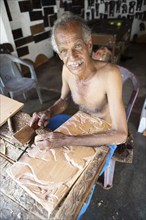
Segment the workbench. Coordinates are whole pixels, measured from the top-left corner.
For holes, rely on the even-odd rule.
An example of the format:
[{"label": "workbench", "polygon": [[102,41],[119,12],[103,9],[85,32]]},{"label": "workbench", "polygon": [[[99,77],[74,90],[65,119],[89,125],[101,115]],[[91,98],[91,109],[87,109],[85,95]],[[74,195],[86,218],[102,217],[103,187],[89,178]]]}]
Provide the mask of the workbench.
[{"label": "workbench", "polygon": [[[46,209],[26,192],[26,191],[9,176],[7,172],[8,168],[20,160],[20,159],[30,147],[31,142],[23,146],[18,144],[14,143],[12,137],[15,131],[16,131],[23,127],[30,119],[29,115],[20,111],[12,117],[12,123],[14,132],[10,131],[6,122],[0,129],[1,147],[0,161],[1,171],[1,175],[0,179],[1,183],[1,219],[29,219],[33,220],[42,219],[48,219],[48,213]],[[104,164],[109,150],[108,148],[104,146],[100,148],[100,154],[97,154],[94,158],[88,165],[86,168],[76,180],[69,190],[65,195],[61,201],[54,210],[50,214],[49,219],[55,220],[59,219],[70,220],[76,219],[82,207],[90,195],[93,184],[95,183]]]}]

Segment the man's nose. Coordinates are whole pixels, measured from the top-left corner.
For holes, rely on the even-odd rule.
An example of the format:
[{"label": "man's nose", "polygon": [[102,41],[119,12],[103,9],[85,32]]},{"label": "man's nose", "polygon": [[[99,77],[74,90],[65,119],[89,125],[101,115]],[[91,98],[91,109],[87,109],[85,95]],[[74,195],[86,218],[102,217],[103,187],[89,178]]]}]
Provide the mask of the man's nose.
[{"label": "man's nose", "polygon": [[68,57],[71,59],[73,59],[77,57],[78,55],[76,50],[73,49],[69,51]]}]

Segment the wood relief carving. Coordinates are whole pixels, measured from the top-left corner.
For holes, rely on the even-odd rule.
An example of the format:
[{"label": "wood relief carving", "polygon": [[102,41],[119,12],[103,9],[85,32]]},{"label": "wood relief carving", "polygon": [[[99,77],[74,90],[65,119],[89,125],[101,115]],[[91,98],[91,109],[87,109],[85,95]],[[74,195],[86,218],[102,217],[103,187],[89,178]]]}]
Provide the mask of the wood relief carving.
[{"label": "wood relief carving", "polygon": [[[80,146],[73,146],[51,149],[40,149],[33,144],[21,158],[18,162],[11,166],[8,170],[9,175],[22,187],[27,191],[29,195],[42,205],[48,212],[48,216],[56,214],[57,216],[56,211],[61,203],[62,203],[64,198],[68,195],[71,201],[72,207],[68,208],[65,204],[59,211],[59,216],[64,215],[74,215],[74,211],[79,207],[79,201],[86,197],[84,194],[90,189],[95,179],[99,173],[103,162],[107,155],[108,151],[108,147],[96,147],[96,148]],[[110,129],[110,125],[104,121],[97,118],[90,117],[88,114],[79,111],[71,118],[62,125],[56,131],[71,135],[95,133]]]},{"label": "wood relief carving", "polygon": [[74,185],[72,189],[69,193],[66,199],[60,206],[58,210],[58,211],[53,212],[52,216],[51,214],[51,219],[67,219],[69,220],[76,219],[79,213],[82,206],[88,197],[91,192],[92,185],[98,177],[100,172],[102,168],[102,166],[105,161],[107,154],[107,148],[106,148],[102,146],[100,150],[102,151],[94,157],[92,163],[90,163],[88,167],[80,177]]},{"label": "wood relief carving", "polygon": [[[1,185],[1,191],[4,196],[5,194],[7,198],[6,201],[7,205],[6,206],[2,204],[2,207],[7,207],[6,208],[5,210],[2,208],[1,213],[2,220],[3,219],[27,219],[34,220],[47,219],[48,214],[46,210],[35,200],[31,197],[29,195],[26,191],[24,191],[22,187],[21,187],[10,178],[7,174],[7,170],[11,165],[9,162],[1,157],[0,158],[0,163],[1,171],[0,175]],[[14,203],[10,206],[8,202],[8,198],[10,198],[11,203],[13,201]],[[13,207],[18,204],[20,206]],[[1,196],[1,201],[3,202],[2,198]],[[9,213],[5,212],[9,210]],[[3,215],[4,217],[4,218],[2,217]],[[3,214],[4,212],[4,216]]]}]

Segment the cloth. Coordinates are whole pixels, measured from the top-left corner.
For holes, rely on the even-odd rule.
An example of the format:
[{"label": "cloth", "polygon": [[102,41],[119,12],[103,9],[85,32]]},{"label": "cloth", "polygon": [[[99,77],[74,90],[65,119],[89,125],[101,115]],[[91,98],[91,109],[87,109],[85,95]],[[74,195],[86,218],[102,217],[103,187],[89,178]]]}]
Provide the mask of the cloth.
[{"label": "cloth", "polygon": [[53,116],[48,123],[47,127],[52,130],[52,131],[56,129],[60,126],[72,116],[70,115],[63,114],[59,114],[54,116]]},{"label": "cloth", "polygon": [[104,172],[108,166],[111,158],[112,158],[113,155],[117,147],[117,145],[112,145],[107,147],[110,148],[110,151],[108,155],[105,163],[101,171],[99,176],[101,176]]},{"label": "cloth", "polygon": [[86,203],[85,203],[80,211],[79,216],[78,214],[77,220],[80,220],[82,216],[86,211],[88,207],[89,206],[94,192],[96,184],[94,184],[92,188],[91,193]]}]

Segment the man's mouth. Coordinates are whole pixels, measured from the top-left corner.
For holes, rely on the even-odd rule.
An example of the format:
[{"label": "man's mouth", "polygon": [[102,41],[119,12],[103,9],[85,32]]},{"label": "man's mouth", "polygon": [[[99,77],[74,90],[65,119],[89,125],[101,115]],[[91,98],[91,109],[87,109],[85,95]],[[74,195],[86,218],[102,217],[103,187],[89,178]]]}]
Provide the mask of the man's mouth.
[{"label": "man's mouth", "polygon": [[71,62],[70,62],[67,64],[69,68],[74,69],[75,69],[79,67],[80,67],[83,62],[83,60],[79,60],[81,61]]}]

